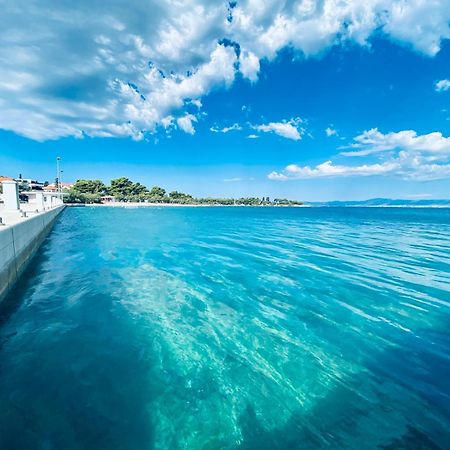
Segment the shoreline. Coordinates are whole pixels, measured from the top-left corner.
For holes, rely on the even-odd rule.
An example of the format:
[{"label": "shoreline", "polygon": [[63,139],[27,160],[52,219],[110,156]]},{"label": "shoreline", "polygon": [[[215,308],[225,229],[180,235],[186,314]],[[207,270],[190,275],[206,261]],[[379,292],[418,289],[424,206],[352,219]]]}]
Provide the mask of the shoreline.
[{"label": "shoreline", "polygon": [[71,207],[88,207],[93,208],[100,207],[123,208],[176,208],[180,207],[187,208],[269,208],[329,208],[382,208],[413,209],[450,209],[450,205],[341,205],[316,205],[312,204],[292,205],[231,205],[209,204],[192,204],[170,203],[150,203],[128,202],[118,202],[109,204],[101,203],[86,204],[80,203],[65,203],[66,206]]},{"label": "shoreline", "polygon": [[450,209],[450,205],[372,205],[317,205],[309,203],[305,203],[302,205],[228,205],[206,204],[167,203],[121,202],[116,202],[114,203],[63,203],[67,206],[77,208],[77,207],[100,208],[386,208],[433,209]]},{"label": "shoreline", "polygon": [[72,203],[66,203],[67,206],[74,207],[110,207],[133,208],[137,208],[141,207],[145,208],[158,207],[156,208],[163,207],[208,207],[206,208],[215,207],[239,207],[252,208],[256,207],[267,208],[273,207],[274,208],[284,208],[289,207],[298,208],[311,207],[311,205],[241,205],[231,205],[209,204],[192,204],[170,203],[150,203],[128,202],[116,202],[108,204],[102,203],[84,204]]}]

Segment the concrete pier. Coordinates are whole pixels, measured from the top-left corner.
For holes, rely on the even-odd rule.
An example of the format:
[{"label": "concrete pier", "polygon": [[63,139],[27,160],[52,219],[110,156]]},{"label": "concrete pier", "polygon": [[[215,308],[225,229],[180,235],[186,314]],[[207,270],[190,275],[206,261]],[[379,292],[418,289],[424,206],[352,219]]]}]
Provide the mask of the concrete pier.
[{"label": "concrete pier", "polygon": [[3,201],[0,207],[0,303],[17,281],[23,272],[43,241],[50,231],[56,219],[65,207],[62,203],[61,195],[50,195],[37,192],[29,193],[29,203],[19,203],[17,187],[15,181],[2,181],[3,193],[1,197]]},{"label": "concrete pier", "polygon": [[60,206],[50,210],[36,214],[12,225],[6,226],[1,226],[0,231],[0,302],[11,289],[27,266],[30,261],[51,229],[55,220],[66,206]]}]

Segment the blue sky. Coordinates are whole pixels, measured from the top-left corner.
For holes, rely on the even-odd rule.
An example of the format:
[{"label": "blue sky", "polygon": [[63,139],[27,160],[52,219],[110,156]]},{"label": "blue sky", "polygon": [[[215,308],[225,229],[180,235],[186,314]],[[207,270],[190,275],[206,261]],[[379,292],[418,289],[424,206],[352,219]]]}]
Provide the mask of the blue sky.
[{"label": "blue sky", "polygon": [[109,179],[124,175],[151,186],[156,184],[202,196],[280,196],[303,200],[362,199],[376,197],[407,198],[450,198],[450,49],[449,34],[450,5],[448,1],[387,2],[372,0],[361,6],[360,2],[317,2],[238,2],[232,9],[224,2],[211,3],[187,2],[186,11],[174,11],[172,2],[160,2],[156,11],[137,3],[134,15],[119,1],[107,12],[81,1],[72,12],[69,5],[50,6],[41,1],[30,8],[29,27],[24,27],[20,1],[3,13],[9,26],[0,35],[2,46],[0,55],[0,129],[0,174],[54,180],[55,156],[62,156],[65,181],[87,178]]}]

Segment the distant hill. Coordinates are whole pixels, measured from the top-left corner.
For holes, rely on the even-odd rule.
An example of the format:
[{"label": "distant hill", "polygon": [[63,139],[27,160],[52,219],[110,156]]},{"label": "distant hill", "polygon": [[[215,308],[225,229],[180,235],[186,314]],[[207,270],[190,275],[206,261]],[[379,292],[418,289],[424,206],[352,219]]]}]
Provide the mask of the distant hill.
[{"label": "distant hill", "polygon": [[450,207],[450,199],[419,199],[415,200],[397,199],[376,198],[372,199],[359,201],[341,201],[319,202],[305,202],[306,205],[317,206],[340,207],[417,207]]}]

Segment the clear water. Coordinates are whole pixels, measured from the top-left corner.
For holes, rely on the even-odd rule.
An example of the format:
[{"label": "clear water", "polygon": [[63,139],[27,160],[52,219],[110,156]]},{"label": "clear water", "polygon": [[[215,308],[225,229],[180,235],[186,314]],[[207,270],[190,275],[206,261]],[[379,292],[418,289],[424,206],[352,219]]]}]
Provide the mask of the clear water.
[{"label": "clear water", "polygon": [[0,449],[291,449],[340,448],[423,449],[450,448],[450,210],[444,209],[154,208],[150,209],[72,208],[64,212],[21,283],[3,305],[0,332]]}]

